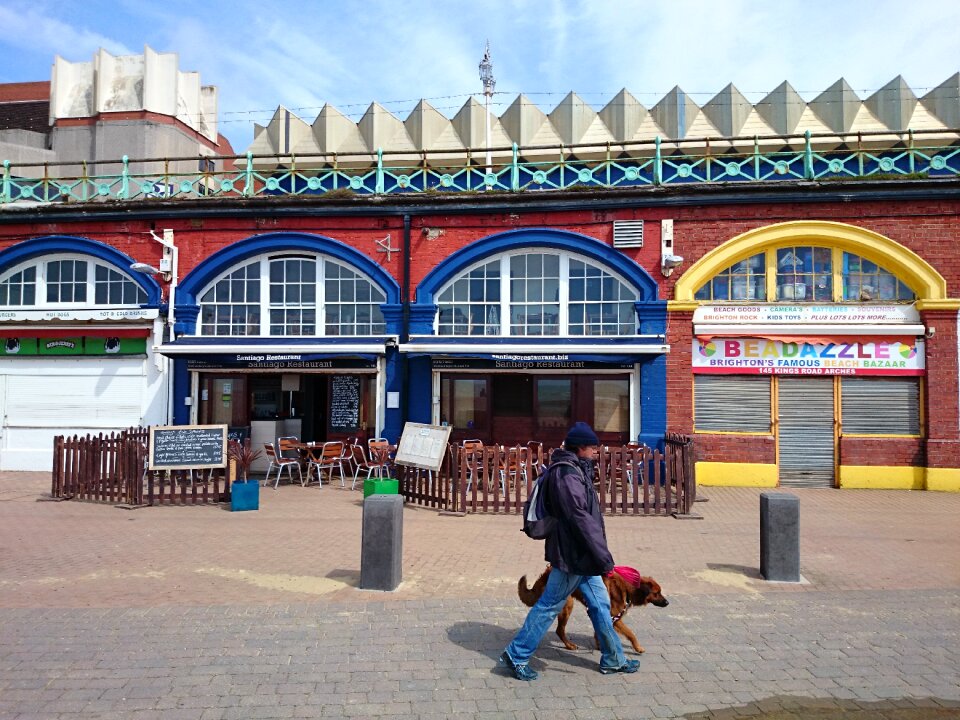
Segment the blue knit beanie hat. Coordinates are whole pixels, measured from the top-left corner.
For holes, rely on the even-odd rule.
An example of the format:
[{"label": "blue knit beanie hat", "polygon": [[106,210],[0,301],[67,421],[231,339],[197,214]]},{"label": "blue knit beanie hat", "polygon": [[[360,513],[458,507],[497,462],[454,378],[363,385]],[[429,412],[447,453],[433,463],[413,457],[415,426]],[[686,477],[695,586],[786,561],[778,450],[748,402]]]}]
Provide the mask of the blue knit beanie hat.
[{"label": "blue knit beanie hat", "polygon": [[591,427],[586,422],[578,422],[569,430],[564,442],[567,445],[574,445],[578,447],[595,446],[599,446],[599,439]]}]

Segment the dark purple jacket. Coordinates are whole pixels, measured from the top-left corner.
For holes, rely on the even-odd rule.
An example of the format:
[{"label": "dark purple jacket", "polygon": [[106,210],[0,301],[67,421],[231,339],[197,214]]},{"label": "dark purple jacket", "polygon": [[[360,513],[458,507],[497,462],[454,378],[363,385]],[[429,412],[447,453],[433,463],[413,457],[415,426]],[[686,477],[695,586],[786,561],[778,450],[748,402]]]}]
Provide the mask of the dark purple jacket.
[{"label": "dark purple jacket", "polygon": [[[546,505],[549,512],[558,520],[555,529],[545,540],[545,558],[551,565],[571,574],[592,576],[605,574],[613,568],[614,562],[607,546],[604,526],[597,495],[592,482],[593,470],[591,461],[581,460],[573,453],[559,448],[553,453],[547,481]],[[554,465],[561,460],[578,465],[582,472],[566,465]]]}]

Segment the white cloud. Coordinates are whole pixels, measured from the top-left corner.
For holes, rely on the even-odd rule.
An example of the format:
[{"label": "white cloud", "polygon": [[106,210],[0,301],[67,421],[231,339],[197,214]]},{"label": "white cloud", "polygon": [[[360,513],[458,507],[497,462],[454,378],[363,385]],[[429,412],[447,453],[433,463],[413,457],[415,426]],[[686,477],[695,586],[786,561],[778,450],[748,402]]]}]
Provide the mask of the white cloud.
[{"label": "white cloud", "polygon": [[[32,55],[45,55],[50,65],[56,54],[74,62],[90,60],[95,52],[101,47],[115,55],[124,55],[143,50],[132,51],[123,42],[96,32],[73,26],[56,17],[43,14],[39,8],[21,6],[18,10],[0,6],[0,25],[3,29],[3,44]],[[30,80],[45,80],[49,77],[41,77]]]},{"label": "white cloud", "polygon": [[0,79],[11,81],[46,79],[55,53],[73,61],[88,60],[100,45],[116,54],[141,51],[143,44],[180,55],[181,69],[200,71],[202,83],[218,85],[223,132],[242,150],[252,140],[253,121],[265,123],[281,104],[311,123],[325,102],[357,120],[375,100],[403,120],[420,97],[450,117],[481,88],[477,69],[486,39],[490,39],[498,91],[493,108],[500,114],[522,91],[548,113],[572,90],[599,110],[623,87],[649,107],[677,84],[702,104],[731,82],[755,102],[786,79],[809,100],[842,76],[864,97],[900,73],[919,95],[959,70],[960,40],[960,5],[956,0],[915,0],[908,6],[896,0],[500,0],[477,2],[368,0],[348,5],[330,2],[263,2],[236,0],[229,5],[168,0],[161,5],[132,0],[71,4],[69,19],[53,0],[35,0],[23,10],[0,9]]}]

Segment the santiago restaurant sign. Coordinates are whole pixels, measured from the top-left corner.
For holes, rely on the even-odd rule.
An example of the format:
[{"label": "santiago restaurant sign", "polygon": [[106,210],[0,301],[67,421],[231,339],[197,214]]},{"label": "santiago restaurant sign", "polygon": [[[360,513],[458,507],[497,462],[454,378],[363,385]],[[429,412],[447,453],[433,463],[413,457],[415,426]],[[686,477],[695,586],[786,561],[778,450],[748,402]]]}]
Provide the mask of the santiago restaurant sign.
[{"label": "santiago restaurant sign", "polygon": [[708,340],[693,340],[692,364],[694,373],[804,375],[923,375],[925,371],[925,357],[923,339],[906,343],[895,341],[857,342],[853,341],[797,342],[758,338],[727,338],[718,337]]}]

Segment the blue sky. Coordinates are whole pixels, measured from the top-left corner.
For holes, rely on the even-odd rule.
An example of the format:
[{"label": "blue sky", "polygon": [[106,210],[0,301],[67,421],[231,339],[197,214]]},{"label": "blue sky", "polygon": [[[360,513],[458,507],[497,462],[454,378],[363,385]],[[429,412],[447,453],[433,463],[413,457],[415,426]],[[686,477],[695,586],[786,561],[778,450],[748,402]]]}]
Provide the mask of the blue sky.
[{"label": "blue sky", "polygon": [[490,39],[497,87],[494,110],[500,115],[521,91],[548,113],[572,90],[599,110],[623,87],[649,108],[677,84],[702,105],[731,81],[754,102],[787,79],[807,101],[843,76],[863,98],[901,74],[919,96],[960,70],[960,3],[955,0],[670,0],[543,0],[310,2],[215,0],[201,2],[125,0],[70,2],[59,0],[0,0],[0,82],[47,81],[55,54],[73,62],[89,61],[100,46],[115,54],[139,54],[145,44],[160,52],[178,52],[181,70],[200,72],[202,84],[218,86],[221,130],[241,152],[252,140],[254,122],[265,124],[280,104],[311,123],[327,101],[356,120],[374,100],[404,119],[420,97],[450,117],[480,88],[477,69],[486,39]]}]

